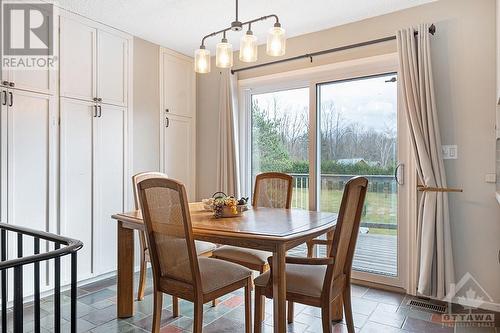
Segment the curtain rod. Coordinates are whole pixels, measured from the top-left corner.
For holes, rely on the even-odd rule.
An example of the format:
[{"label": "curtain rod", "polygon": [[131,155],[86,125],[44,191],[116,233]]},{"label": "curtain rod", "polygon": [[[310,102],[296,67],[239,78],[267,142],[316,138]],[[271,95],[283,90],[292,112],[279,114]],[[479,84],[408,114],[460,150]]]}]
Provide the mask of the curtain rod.
[{"label": "curtain rod", "polygon": [[[394,40],[396,40],[396,36],[386,37],[368,41],[353,44],[339,47],[306,54],[301,55],[293,57],[255,65],[232,70],[231,71],[232,74],[239,72],[263,67],[307,58],[312,62],[314,57],[336,52],[357,48],[372,45]],[[429,33],[433,35],[436,33],[436,28],[433,23],[429,28]],[[415,36],[417,36],[419,32],[415,31]]]}]

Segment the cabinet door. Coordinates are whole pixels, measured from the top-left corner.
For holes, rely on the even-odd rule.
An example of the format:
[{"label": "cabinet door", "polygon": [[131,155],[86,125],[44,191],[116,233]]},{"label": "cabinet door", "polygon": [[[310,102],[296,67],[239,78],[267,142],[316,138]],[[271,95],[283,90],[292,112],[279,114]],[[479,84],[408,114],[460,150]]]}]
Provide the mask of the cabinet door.
[{"label": "cabinet door", "polygon": [[8,132],[7,113],[7,89],[0,89],[0,223],[7,223],[7,155],[7,136]]},{"label": "cabinet door", "polygon": [[71,99],[61,98],[60,105],[60,213],[61,235],[81,240],[84,244],[83,248],[78,252],[78,276],[79,280],[91,277],[93,272],[92,261],[93,246],[92,231],[94,227],[93,206],[93,129],[95,120],[93,103]]},{"label": "cabinet door", "polygon": [[98,35],[98,92],[97,97],[102,98],[102,103],[112,104],[122,106],[126,105],[127,99],[128,75],[128,40],[108,32],[99,30]]},{"label": "cabinet door", "polygon": [[[25,69],[11,70],[7,71],[5,80],[14,83],[16,89],[18,89],[52,95],[56,93],[57,72],[58,66],[57,62],[53,62],[53,66],[49,66],[47,62],[45,67],[32,70]],[[50,29],[45,29],[44,33],[46,40],[48,40],[52,43],[54,51],[56,50],[57,40],[53,39],[58,35],[53,33]],[[24,20],[14,20],[10,23],[19,25],[17,31],[24,31]],[[53,19],[48,17],[49,13],[45,13],[46,17],[45,18],[46,22]],[[48,48],[44,55],[45,56],[57,56],[57,54],[49,55]],[[36,47],[42,48],[46,45],[39,41],[40,45]],[[58,29],[57,25],[54,25],[54,31]],[[37,33],[41,33],[41,28]]]},{"label": "cabinet door", "polygon": [[[56,158],[55,141],[57,130],[57,118],[54,98],[46,95],[22,91],[10,91],[9,106],[7,111],[8,135],[7,167],[8,183],[8,223],[37,230],[54,232],[56,227],[55,162]],[[31,266],[24,269],[24,279],[25,293],[30,293],[32,289],[32,278],[33,270]],[[23,253],[33,253],[33,242],[26,239],[23,248]],[[45,266],[41,264],[41,281],[45,281]],[[44,244],[40,244],[43,249]]]},{"label": "cabinet door", "polygon": [[191,118],[169,115],[164,125],[163,134],[163,172],[172,178],[184,183],[189,200],[194,200],[195,194],[194,182],[195,162],[195,156],[194,145],[195,137],[193,120]]},{"label": "cabinet door", "polygon": [[61,16],[60,25],[60,95],[63,97],[70,97],[90,101],[92,101],[96,96],[96,29],[75,20]]},{"label": "cabinet door", "polygon": [[170,114],[190,117],[194,116],[195,108],[195,91],[194,87],[195,81],[195,76],[192,62],[180,56],[174,55],[163,51],[161,54],[161,71],[162,107],[164,111],[168,109]]},{"label": "cabinet door", "polygon": [[125,108],[103,104],[100,116],[96,120],[95,144],[94,187],[94,215],[96,223],[94,237],[96,246],[94,256],[96,264],[96,273],[103,274],[116,270],[117,264],[117,229],[116,222],[110,217],[117,212],[124,211],[124,143]]}]

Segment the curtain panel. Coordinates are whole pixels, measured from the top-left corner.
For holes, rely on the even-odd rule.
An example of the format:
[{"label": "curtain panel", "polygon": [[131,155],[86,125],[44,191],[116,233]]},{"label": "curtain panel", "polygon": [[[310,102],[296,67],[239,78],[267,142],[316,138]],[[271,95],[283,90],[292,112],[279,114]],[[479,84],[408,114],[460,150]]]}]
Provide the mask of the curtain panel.
[{"label": "curtain panel", "polygon": [[237,138],[238,138],[236,117],[238,108],[238,103],[237,74],[231,74],[228,69],[220,72],[219,91],[219,126],[217,136],[217,190],[239,198],[239,160]]},{"label": "curtain panel", "polygon": [[[429,25],[423,24],[416,29],[412,28],[403,29],[397,32],[397,39],[400,67],[400,87],[413,150],[416,161],[418,175],[421,181],[425,186],[443,188],[447,187],[441,148],[441,143],[432,70]],[[454,271],[448,203],[448,194],[441,192],[423,192],[419,205],[417,229],[417,238],[419,260],[418,265],[418,283],[417,292],[422,295],[440,299],[446,296],[450,291],[451,285],[454,281]]]}]

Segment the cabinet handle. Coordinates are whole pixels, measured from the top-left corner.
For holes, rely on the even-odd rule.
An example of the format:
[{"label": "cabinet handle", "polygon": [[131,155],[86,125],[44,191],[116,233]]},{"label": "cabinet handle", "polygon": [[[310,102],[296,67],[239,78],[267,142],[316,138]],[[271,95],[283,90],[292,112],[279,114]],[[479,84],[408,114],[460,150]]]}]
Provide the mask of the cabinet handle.
[{"label": "cabinet handle", "polygon": [[14,102],[14,97],[12,96],[14,96],[12,92],[9,92],[10,98],[10,102],[9,107],[12,107]]},{"label": "cabinet handle", "polygon": [[102,98],[97,98],[98,103],[99,102],[102,102]]},{"label": "cabinet handle", "polygon": [[99,114],[98,117],[100,118],[102,115],[102,106],[100,105],[98,106],[99,110]]},{"label": "cabinet handle", "polygon": [[97,102],[98,100],[97,96],[96,98],[95,96],[93,99],[94,102]]},{"label": "cabinet handle", "polygon": [[93,117],[97,117],[97,105],[94,105],[94,112]]},{"label": "cabinet handle", "polygon": [[168,117],[166,117],[166,128],[168,128],[170,124],[170,121]]},{"label": "cabinet handle", "polygon": [[164,111],[167,113],[169,113],[169,109],[168,108]]},{"label": "cabinet handle", "polygon": [[9,85],[11,87],[15,87],[15,83],[14,82],[10,82]]},{"label": "cabinet handle", "polygon": [[2,81],[2,85],[7,86],[9,85],[9,82],[7,81]]},{"label": "cabinet handle", "polygon": [[4,89],[2,92],[3,96],[3,100],[2,105],[5,105],[3,106],[7,105],[7,93]]}]

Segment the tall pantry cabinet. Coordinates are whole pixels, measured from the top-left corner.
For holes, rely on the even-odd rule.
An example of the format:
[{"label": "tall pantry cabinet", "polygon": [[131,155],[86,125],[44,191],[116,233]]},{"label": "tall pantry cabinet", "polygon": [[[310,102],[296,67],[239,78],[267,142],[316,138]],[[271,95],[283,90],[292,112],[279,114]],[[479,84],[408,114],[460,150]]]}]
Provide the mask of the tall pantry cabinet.
[{"label": "tall pantry cabinet", "polygon": [[189,201],[193,201],[196,197],[195,177],[196,135],[196,85],[193,59],[162,47],[160,53],[160,103],[161,107],[160,128],[160,170],[170,177],[180,181],[185,185]]},{"label": "tall pantry cabinet", "polygon": [[62,15],[60,21],[60,234],[81,240],[85,245],[79,253],[78,266],[78,278],[81,280],[115,271],[117,262],[116,223],[111,219],[111,215],[127,209],[128,184],[130,177],[128,158],[129,137],[128,132],[129,106],[131,106],[129,90],[132,41],[131,37],[123,33],[77,16]]}]

